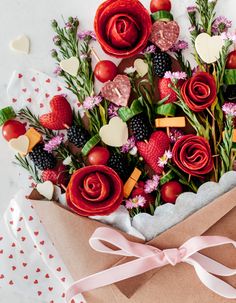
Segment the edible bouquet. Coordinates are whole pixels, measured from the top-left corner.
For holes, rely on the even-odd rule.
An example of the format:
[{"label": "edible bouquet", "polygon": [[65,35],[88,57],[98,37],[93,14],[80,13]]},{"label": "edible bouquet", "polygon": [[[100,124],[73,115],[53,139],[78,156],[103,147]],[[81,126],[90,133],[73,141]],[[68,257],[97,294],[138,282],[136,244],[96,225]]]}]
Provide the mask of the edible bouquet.
[{"label": "edible bouquet", "polygon": [[[184,55],[184,51],[189,47],[188,43],[180,39],[180,28],[172,13],[170,0],[151,0],[151,13],[137,0],[107,0],[98,7],[94,21],[94,31],[81,31],[78,18],[70,17],[61,28],[57,20],[52,20],[52,27],[56,34],[53,39],[55,46],[51,53],[56,62],[56,75],[64,80],[66,88],[76,99],[76,103],[69,102],[67,95],[58,93],[50,101],[50,111],[40,115],[31,108],[24,107],[16,111],[14,105],[2,108],[0,114],[3,136],[15,152],[15,163],[27,170],[33,180],[33,190],[29,196],[47,227],[46,204],[51,206],[50,218],[54,218],[58,229],[48,230],[52,239],[57,245],[59,229],[63,235],[58,218],[68,216],[74,224],[79,237],[81,227],[84,233],[78,243],[88,242],[89,232],[97,227],[105,227],[93,237],[108,242],[120,248],[123,256],[145,257],[144,252],[134,253],[135,249],[140,252],[144,245],[135,243],[146,240],[163,248],[182,245],[189,238],[202,235],[210,230],[209,235],[214,235],[214,224],[220,222],[216,228],[217,235],[235,237],[235,222],[231,220],[235,214],[235,185],[236,133],[235,127],[236,107],[236,51],[232,49],[236,39],[235,34],[230,32],[231,21],[214,13],[218,1],[196,0],[196,6],[187,7],[194,58],[197,65],[193,68]],[[175,265],[181,259],[197,268],[191,258],[186,261],[183,256],[173,257],[169,252],[165,255],[167,262],[129,274],[117,276],[109,282],[103,277],[99,283],[89,279],[72,286],[67,295],[68,302],[78,293],[124,280],[115,289],[109,288],[94,293],[97,298],[103,298],[103,302],[149,302],[153,300],[155,281],[164,281],[167,276],[175,291],[167,297],[160,285],[158,298],[164,302],[179,302],[184,298],[178,293],[176,281],[178,274],[169,269],[158,272],[158,277],[148,270],[168,264]],[[235,280],[229,280],[230,286],[212,276],[212,282],[199,278],[206,286],[222,297],[235,300]],[[109,233],[103,223],[112,225],[140,239],[135,239],[133,250],[127,252],[115,230]],[[76,260],[77,244],[69,243],[65,233],[62,237],[65,244],[60,254],[69,262],[67,246],[75,245],[69,255],[74,261],[84,263],[82,273],[91,274],[90,270],[86,272],[86,251],[81,248],[84,256]],[[221,297],[200,288],[197,302],[209,302],[209,295],[214,296],[214,302],[227,302]],[[121,259],[109,260],[105,257],[96,271],[109,267]],[[108,56],[111,60],[103,60],[98,56],[96,40]],[[208,272],[218,275],[229,276],[236,273],[229,270],[225,275],[223,271],[206,268]],[[230,247],[227,252],[231,267],[235,265],[235,252]],[[223,241],[219,244],[200,245],[201,249],[234,242]],[[75,278],[81,278],[80,273],[68,265]],[[141,287],[147,280],[150,293]],[[87,246],[89,256],[95,262],[98,255],[92,255]],[[117,67],[112,57],[122,59]],[[224,184],[222,191],[215,190],[219,184]],[[141,282],[133,276],[143,274]],[[131,264],[127,264],[127,271],[133,271]],[[185,275],[186,281],[191,277],[191,271]],[[88,302],[98,302],[92,295]],[[194,280],[194,287],[202,287]],[[40,201],[46,199],[56,203]],[[227,231],[223,231],[223,227],[229,227]],[[102,243],[97,249],[102,250]]]}]

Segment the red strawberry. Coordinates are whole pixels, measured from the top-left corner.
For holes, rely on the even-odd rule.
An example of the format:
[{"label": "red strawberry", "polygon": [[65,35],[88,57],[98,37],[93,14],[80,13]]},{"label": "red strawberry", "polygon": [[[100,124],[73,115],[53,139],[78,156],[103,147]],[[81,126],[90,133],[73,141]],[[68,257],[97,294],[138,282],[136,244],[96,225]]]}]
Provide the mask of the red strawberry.
[{"label": "red strawberry", "polygon": [[51,113],[45,114],[40,117],[40,124],[46,128],[53,130],[60,130],[65,129],[72,125],[72,122],[73,116],[71,107],[69,103],[63,96],[59,95],[55,96],[54,96],[50,102],[50,106],[52,111]]},{"label": "red strawberry", "polygon": [[66,171],[66,167],[62,164],[58,164],[54,169],[48,169],[42,172],[42,179],[44,182],[46,181],[50,181],[54,184],[57,185],[61,185],[67,186],[68,182],[68,175]]},{"label": "red strawberry", "polygon": [[137,146],[139,153],[144,159],[149,166],[158,174],[162,174],[163,168],[159,167],[158,164],[158,159],[164,155],[165,151],[169,149],[170,144],[170,140],[166,133],[162,131],[155,131],[151,136],[149,140],[149,142],[137,142]]},{"label": "red strawberry", "polygon": [[146,200],[146,202],[144,206],[142,207],[144,208],[148,208],[150,204],[154,203],[155,201],[155,197],[151,194],[149,194],[145,193],[144,188],[145,183],[143,181],[139,181],[137,184],[137,187],[133,190],[131,194],[131,198],[133,198],[140,195],[144,197]]},{"label": "red strawberry", "polygon": [[164,104],[176,102],[178,99],[177,95],[170,86],[171,86],[172,83],[171,80],[172,79],[163,78],[159,79],[158,86],[160,97],[161,100],[169,96],[168,100]]}]

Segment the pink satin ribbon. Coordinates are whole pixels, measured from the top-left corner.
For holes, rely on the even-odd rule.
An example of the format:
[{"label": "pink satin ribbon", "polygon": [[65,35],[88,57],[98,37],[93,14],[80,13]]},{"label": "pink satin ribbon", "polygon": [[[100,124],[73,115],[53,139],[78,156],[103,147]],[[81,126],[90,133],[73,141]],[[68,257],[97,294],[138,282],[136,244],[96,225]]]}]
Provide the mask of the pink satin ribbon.
[{"label": "pink satin ribbon", "polygon": [[[220,296],[230,299],[236,299],[236,289],[220,279],[214,276],[232,276],[236,274],[236,269],[229,268],[198,252],[209,247],[215,247],[227,244],[232,244],[236,249],[236,242],[228,238],[219,236],[206,236],[194,237],[187,241],[179,248],[161,250],[152,246],[129,241],[122,235],[113,229],[104,227],[96,229],[89,241],[91,247],[96,251],[109,254],[131,257],[137,257],[134,260],[91,275],[76,282],[67,290],[66,299],[68,303],[78,294],[102,287],[139,275],[156,268],[162,267],[169,264],[173,266],[182,262],[187,263],[193,266],[201,282],[208,288]],[[118,251],[107,246],[106,242],[118,248]]]}]

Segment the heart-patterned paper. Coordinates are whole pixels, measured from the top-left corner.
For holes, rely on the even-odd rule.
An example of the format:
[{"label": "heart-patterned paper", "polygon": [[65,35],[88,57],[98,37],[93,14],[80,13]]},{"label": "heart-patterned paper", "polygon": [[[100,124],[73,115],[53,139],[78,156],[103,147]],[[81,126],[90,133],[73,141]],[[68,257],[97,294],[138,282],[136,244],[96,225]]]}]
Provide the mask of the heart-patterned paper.
[{"label": "heart-patterned paper", "polygon": [[170,145],[170,140],[166,133],[162,131],[155,131],[151,136],[148,142],[137,142],[137,146],[139,153],[150,167],[152,169],[156,172],[154,173],[161,174],[163,170],[163,168],[159,166],[158,167],[158,162],[159,158],[163,156],[166,150],[168,150]]},{"label": "heart-patterned paper", "polygon": [[101,91],[103,97],[113,103],[119,106],[127,106],[131,92],[131,84],[129,79],[128,76],[124,75],[117,75],[114,79],[113,81],[108,81],[103,87]]},{"label": "heart-patterned paper", "polygon": [[30,49],[30,42],[28,37],[24,35],[20,36],[10,42],[10,49],[16,52],[22,53],[24,54],[28,54]]},{"label": "heart-patterned paper", "polygon": [[77,57],[71,57],[71,58],[63,60],[60,62],[60,66],[62,69],[62,70],[75,77],[77,76],[79,67],[79,61]]},{"label": "heart-patterned paper", "polygon": [[161,21],[157,21],[153,24],[152,29],[152,31],[149,40],[163,51],[167,51],[176,43],[179,36],[180,30],[179,25],[174,21],[167,22]]},{"label": "heart-patterned paper", "polygon": [[127,143],[128,137],[128,128],[126,123],[122,121],[122,119],[118,117],[115,117],[110,120],[108,125],[103,126],[100,130],[99,134],[103,142],[107,145],[114,147],[120,147]]},{"label": "heart-patterned paper", "polygon": [[50,181],[45,181],[47,182],[37,184],[37,187],[36,188],[39,193],[43,196],[49,200],[52,200],[54,192],[54,186],[52,182]]},{"label": "heart-patterned paper", "polygon": [[205,63],[210,64],[216,62],[220,57],[220,53],[224,44],[223,40],[221,36],[212,36],[212,37],[206,33],[202,33],[197,36],[197,37],[195,41],[195,47],[197,52],[201,58]]},{"label": "heart-patterned paper", "polygon": [[134,63],[134,68],[135,68],[137,72],[140,77],[144,77],[148,72],[148,64],[142,59],[139,58],[135,60]]},{"label": "heart-patterned paper", "polygon": [[28,152],[29,145],[30,143],[29,139],[26,135],[22,135],[15,139],[11,139],[9,142],[9,146],[15,151],[21,154],[26,155]]}]

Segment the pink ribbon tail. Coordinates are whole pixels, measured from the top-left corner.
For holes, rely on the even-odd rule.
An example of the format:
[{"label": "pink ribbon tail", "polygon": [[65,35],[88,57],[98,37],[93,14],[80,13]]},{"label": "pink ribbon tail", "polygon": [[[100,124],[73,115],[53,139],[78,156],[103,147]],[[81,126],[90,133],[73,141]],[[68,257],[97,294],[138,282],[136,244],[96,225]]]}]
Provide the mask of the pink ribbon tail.
[{"label": "pink ribbon tail", "polygon": [[[222,276],[231,276],[236,275],[236,269],[232,269],[225,266],[214,260],[199,253],[203,249],[229,244],[232,244],[236,249],[236,242],[228,238],[219,236],[208,236],[194,237],[187,241],[179,248],[161,250],[152,246],[129,241],[122,235],[118,232],[110,228],[103,227],[97,229],[89,240],[90,246],[96,251],[104,253],[132,257],[136,257],[136,259],[131,261],[94,274],[73,283],[67,291],[66,296],[66,302],[68,303],[78,294],[109,285],[144,273],[150,270],[164,266],[169,264],[173,266],[181,262],[186,263],[194,267],[196,273],[203,284],[208,288],[220,296],[230,299],[236,299],[236,289],[232,286],[213,275]],[[106,243],[115,246],[118,250],[113,249],[107,246]]]}]

